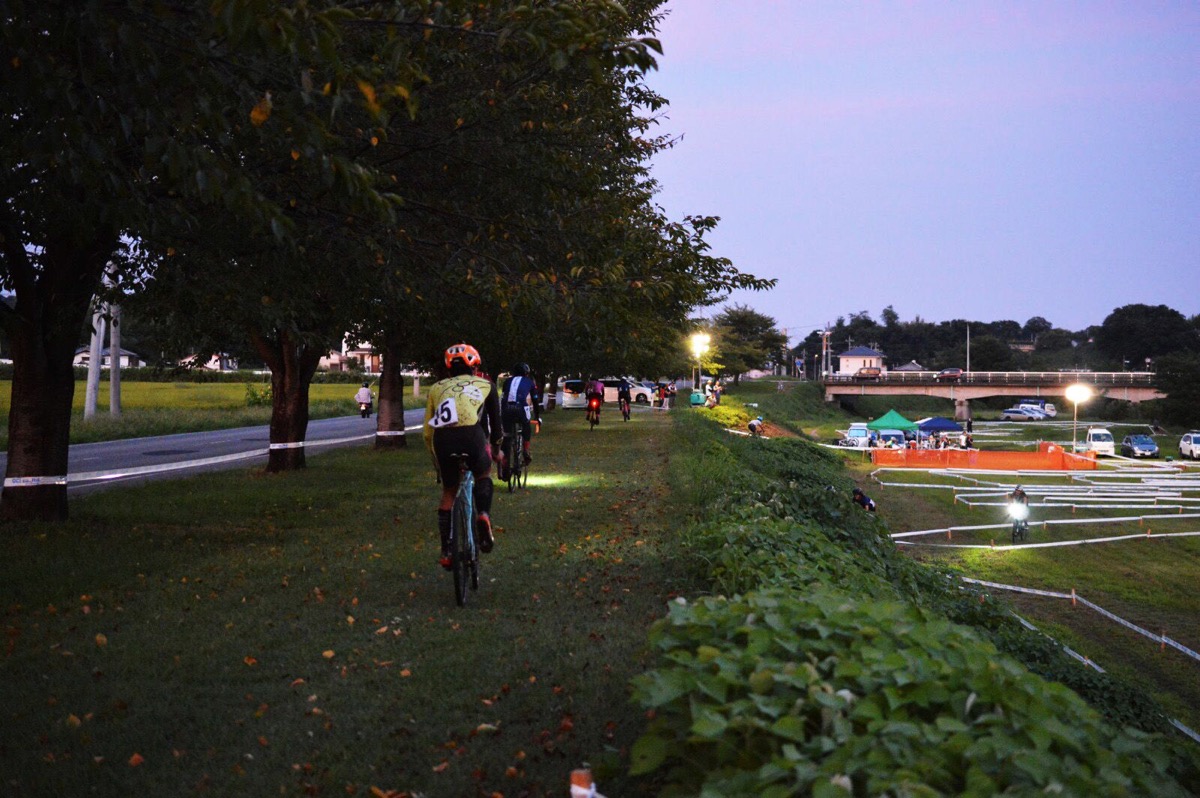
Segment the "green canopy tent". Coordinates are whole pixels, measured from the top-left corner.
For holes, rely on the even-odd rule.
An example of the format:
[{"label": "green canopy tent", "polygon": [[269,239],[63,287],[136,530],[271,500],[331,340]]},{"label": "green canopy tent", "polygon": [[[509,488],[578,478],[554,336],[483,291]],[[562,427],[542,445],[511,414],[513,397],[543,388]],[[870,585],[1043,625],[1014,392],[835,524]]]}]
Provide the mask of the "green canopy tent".
[{"label": "green canopy tent", "polygon": [[877,431],[885,429],[891,429],[903,431],[915,431],[919,428],[917,424],[907,419],[892,408],[888,413],[866,424],[868,429]]}]

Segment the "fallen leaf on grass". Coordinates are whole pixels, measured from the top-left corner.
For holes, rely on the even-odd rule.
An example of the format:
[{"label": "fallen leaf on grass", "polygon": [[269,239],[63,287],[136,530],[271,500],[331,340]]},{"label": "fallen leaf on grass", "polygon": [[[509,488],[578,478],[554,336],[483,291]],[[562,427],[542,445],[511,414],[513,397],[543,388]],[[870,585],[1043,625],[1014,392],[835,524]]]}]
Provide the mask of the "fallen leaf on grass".
[{"label": "fallen leaf on grass", "polygon": [[327,659],[332,659],[335,655],[335,651],[331,649],[330,650],[326,650],[322,652],[322,656]]},{"label": "fallen leaf on grass", "polygon": [[246,656],[243,661],[246,666],[252,667],[258,665],[258,660],[254,657],[250,656]]},{"label": "fallen leaf on grass", "polygon": [[353,615],[347,615],[346,620],[347,624],[352,626],[355,624],[356,620]]},{"label": "fallen leaf on grass", "polygon": [[444,771],[448,768],[449,764],[449,760],[445,760],[432,768],[433,772],[440,773]]},{"label": "fallen leaf on grass", "polygon": [[400,675],[405,678],[411,677],[412,673],[409,668],[405,668],[400,671]]},{"label": "fallen leaf on grass", "polygon": [[69,728],[78,728],[83,724],[79,717],[73,714],[69,714],[66,720],[66,723]]},{"label": "fallen leaf on grass", "polygon": [[306,679],[302,678],[297,678],[291,682],[290,686],[294,688],[302,685],[306,683]]},{"label": "fallen leaf on grass", "polygon": [[136,767],[142,765],[145,761],[144,757],[142,757],[139,753],[135,753],[128,759],[128,765],[131,767]]},{"label": "fallen leaf on grass", "polygon": [[101,633],[97,633],[95,636],[95,642],[97,646],[102,647],[107,645],[108,641],[107,637]]}]

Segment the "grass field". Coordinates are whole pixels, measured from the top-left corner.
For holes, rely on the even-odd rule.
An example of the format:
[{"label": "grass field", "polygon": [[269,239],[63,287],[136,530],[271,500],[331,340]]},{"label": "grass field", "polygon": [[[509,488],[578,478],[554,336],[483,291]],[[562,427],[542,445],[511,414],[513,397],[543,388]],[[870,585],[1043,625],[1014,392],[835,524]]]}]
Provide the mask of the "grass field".
[{"label": "grass field", "polygon": [[589,760],[608,795],[643,794],[625,774],[628,750],[644,721],[627,703],[627,680],[644,667],[646,629],[676,592],[695,594],[698,585],[671,550],[679,514],[664,485],[672,445],[669,419],[646,411],[589,432],[580,413],[557,411],[538,436],[528,492],[511,496],[497,485],[497,549],[485,557],[482,588],[464,609],[454,607],[450,576],[436,565],[435,485],[420,443],[405,451],[344,450],[314,457],[304,472],[272,476],[242,471],[107,492],[74,501],[66,527],[6,529],[0,582],[7,648],[0,667],[6,697],[0,708],[0,769],[8,796],[215,794],[219,795],[369,795],[372,788],[437,796],[566,794],[570,770]]},{"label": "grass field", "polygon": [[[98,414],[91,419],[84,420],[85,385],[79,382],[74,393],[71,443],[80,443],[266,424],[270,418],[270,405],[247,405],[247,383],[177,383],[121,382],[122,416],[114,417],[109,414],[109,382],[101,382],[98,397]],[[354,414],[357,410],[352,399],[358,385],[313,383],[310,388],[310,418],[315,419]],[[7,448],[11,381],[0,381],[0,451]],[[269,382],[254,384],[256,390],[263,390]],[[406,396],[406,402],[419,401]]]}]

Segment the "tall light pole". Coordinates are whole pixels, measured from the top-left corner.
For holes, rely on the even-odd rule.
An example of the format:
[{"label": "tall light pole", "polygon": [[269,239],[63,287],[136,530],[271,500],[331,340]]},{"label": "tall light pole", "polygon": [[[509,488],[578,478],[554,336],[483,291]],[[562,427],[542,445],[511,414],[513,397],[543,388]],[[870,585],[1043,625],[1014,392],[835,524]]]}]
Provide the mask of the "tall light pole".
[{"label": "tall light pole", "polygon": [[693,387],[698,390],[701,386],[702,374],[701,358],[708,350],[711,339],[710,335],[703,333],[696,333],[691,338],[691,348],[697,363],[697,376]]},{"label": "tall light pole", "polygon": [[1091,398],[1092,392],[1088,385],[1077,383],[1067,387],[1065,393],[1067,399],[1073,403],[1074,407],[1074,411],[1072,441],[1072,453],[1076,452],[1077,442],[1077,428],[1078,406],[1081,402],[1085,402]]}]

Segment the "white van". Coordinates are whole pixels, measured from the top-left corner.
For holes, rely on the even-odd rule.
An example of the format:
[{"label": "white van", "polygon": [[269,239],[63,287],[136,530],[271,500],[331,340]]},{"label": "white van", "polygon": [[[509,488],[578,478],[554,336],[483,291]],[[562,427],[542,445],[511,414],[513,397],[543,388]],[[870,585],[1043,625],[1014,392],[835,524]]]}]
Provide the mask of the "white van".
[{"label": "white van", "polygon": [[1088,428],[1083,448],[1084,451],[1092,451],[1098,456],[1115,456],[1115,441],[1111,432],[1104,428]]},{"label": "white van", "polygon": [[851,424],[844,437],[839,441],[839,445],[843,446],[859,448],[867,448],[870,434],[866,422],[861,423],[857,422]]},{"label": "white van", "polygon": [[1057,414],[1056,406],[1052,403],[1040,398],[1024,398],[1019,401],[1016,406],[1021,407],[1032,407],[1038,410],[1046,416],[1054,418]]}]

